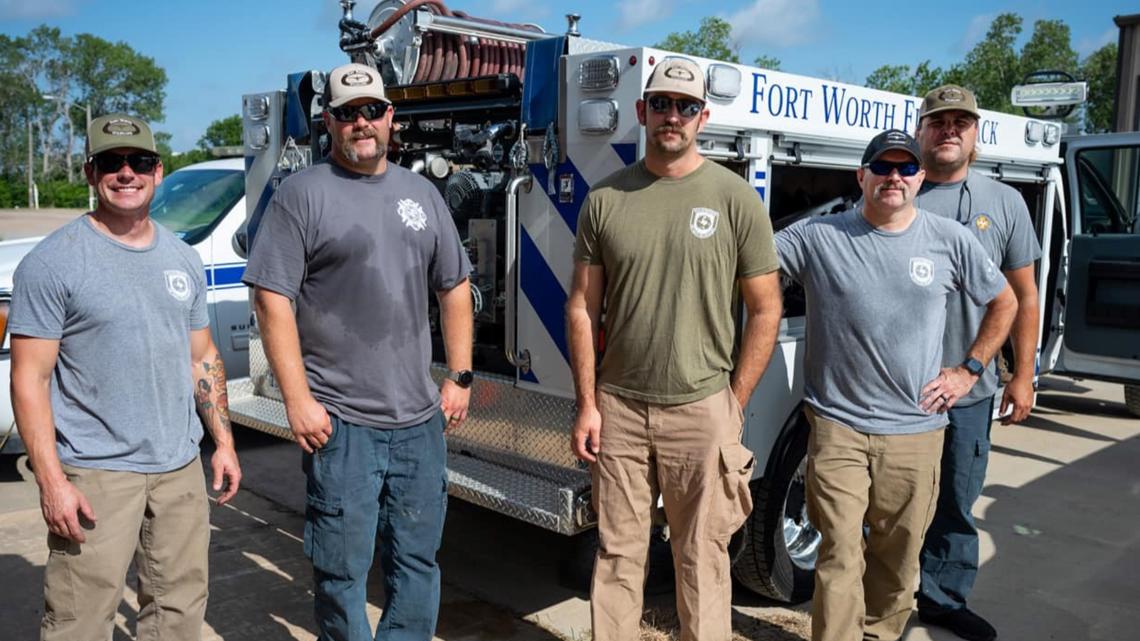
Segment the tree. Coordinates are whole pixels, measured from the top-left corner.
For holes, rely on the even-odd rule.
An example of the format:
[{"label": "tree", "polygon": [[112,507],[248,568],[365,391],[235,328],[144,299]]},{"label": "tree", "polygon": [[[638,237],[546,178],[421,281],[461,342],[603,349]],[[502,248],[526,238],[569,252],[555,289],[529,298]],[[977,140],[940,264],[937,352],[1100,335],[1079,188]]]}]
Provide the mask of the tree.
[{"label": "tree", "polygon": [[1071,46],[1071,31],[1068,25],[1059,20],[1037,20],[1034,25],[1034,31],[1029,40],[1022,48],[1019,59],[1022,76],[1037,71],[1060,71],[1075,75],[1078,71],[1078,56]]},{"label": "tree", "polygon": [[780,59],[766,54],[763,54],[758,56],[754,59],[753,64],[755,66],[777,71],[781,70],[782,63]]},{"label": "tree", "polygon": [[1021,80],[1021,60],[1013,45],[1022,30],[1022,19],[1016,14],[1004,13],[997,16],[991,24],[985,37],[966,54],[965,60],[960,69],[960,74],[965,80],[964,84],[974,92],[980,105],[984,108],[1010,113],[1014,113],[1010,97],[1011,88]]},{"label": "tree", "polygon": [[211,122],[203,136],[199,139],[197,144],[200,149],[207,150],[214,147],[227,146],[240,146],[242,142],[242,119],[240,115],[236,114],[229,117]]},{"label": "tree", "polygon": [[1088,56],[1082,63],[1080,75],[1088,84],[1089,95],[1085,113],[1085,131],[1090,133],[1112,131],[1115,126],[1113,120],[1116,91],[1116,76],[1118,52],[1117,43],[1111,43],[1102,47]]},{"label": "tree", "polygon": [[892,92],[915,96],[922,96],[931,90],[945,83],[946,74],[941,68],[932,66],[929,60],[925,60],[917,65],[912,71],[910,65],[883,65],[871,73],[866,79],[865,86]]},{"label": "tree", "polygon": [[655,45],[658,48],[694,56],[735,63],[739,63],[739,48],[731,39],[731,25],[724,19],[713,16],[702,18],[697,31],[673,32],[667,35],[665,39]]}]

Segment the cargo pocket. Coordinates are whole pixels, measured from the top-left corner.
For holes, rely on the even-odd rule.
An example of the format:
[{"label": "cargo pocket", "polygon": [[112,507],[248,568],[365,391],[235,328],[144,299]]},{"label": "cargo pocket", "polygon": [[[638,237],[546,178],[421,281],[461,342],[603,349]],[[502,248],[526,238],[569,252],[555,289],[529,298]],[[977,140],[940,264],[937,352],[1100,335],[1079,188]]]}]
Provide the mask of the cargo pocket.
[{"label": "cargo pocket", "polygon": [[754,454],[740,443],[731,443],[720,446],[719,457],[719,471],[721,482],[721,488],[716,503],[712,508],[714,512],[711,522],[713,536],[718,539],[727,539],[741,527],[752,510],[753,504],[749,484],[755,463]]},{"label": "cargo pocket", "polygon": [[312,562],[315,569],[325,574],[342,578],[347,577],[346,543],[343,519],[343,510],[339,502],[328,501],[309,495],[306,499],[306,517],[303,544],[305,554]]},{"label": "cargo pocket", "polygon": [[46,565],[44,577],[45,610],[44,615],[45,621],[51,623],[73,621],[78,617],[76,604],[78,597],[71,562],[78,553],[78,545],[67,539],[53,534],[48,534],[49,559]]}]

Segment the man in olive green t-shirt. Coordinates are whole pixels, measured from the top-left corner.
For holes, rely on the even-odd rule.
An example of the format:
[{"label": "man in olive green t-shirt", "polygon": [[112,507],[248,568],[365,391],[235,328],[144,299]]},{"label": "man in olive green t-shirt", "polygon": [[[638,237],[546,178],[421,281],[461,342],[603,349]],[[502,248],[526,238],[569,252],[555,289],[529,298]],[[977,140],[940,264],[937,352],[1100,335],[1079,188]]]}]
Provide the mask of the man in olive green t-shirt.
[{"label": "man in olive green t-shirt", "polygon": [[[776,257],[770,221],[756,192],[736,174],[701,157],[693,143],[708,119],[703,74],[695,62],[669,57],[656,66],[637,105],[638,121],[647,128],[645,159],[599,182],[588,196],[579,217],[573,285],[567,307],[568,334],[578,407],[572,438],[574,454],[591,464],[594,503],[598,513],[599,547],[591,593],[593,639],[601,641],[637,639],[652,511],[660,495],[670,527],[682,641],[727,641],[731,638],[728,540],[752,510],[749,486],[753,456],[740,442],[745,405],[771,357],[781,313]],[[735,368],[733,361],[735,326],[733,312],[738,287],[748,313]],[[605,327],[605,345],[600,367],[596,367],[600,328]]]}]

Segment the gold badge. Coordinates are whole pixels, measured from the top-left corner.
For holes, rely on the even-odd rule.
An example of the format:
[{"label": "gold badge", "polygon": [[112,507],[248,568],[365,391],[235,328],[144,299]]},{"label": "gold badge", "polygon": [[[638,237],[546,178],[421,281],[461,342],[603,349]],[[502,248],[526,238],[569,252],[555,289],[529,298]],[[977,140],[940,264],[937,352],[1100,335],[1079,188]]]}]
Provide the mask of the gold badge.
[{"label": "gold badge", "polygon": [[991,221],[987,216],[983,214],[978,216],[975,220],[975,224],[976,228],[980,231],[986,231],[991,225]]}]

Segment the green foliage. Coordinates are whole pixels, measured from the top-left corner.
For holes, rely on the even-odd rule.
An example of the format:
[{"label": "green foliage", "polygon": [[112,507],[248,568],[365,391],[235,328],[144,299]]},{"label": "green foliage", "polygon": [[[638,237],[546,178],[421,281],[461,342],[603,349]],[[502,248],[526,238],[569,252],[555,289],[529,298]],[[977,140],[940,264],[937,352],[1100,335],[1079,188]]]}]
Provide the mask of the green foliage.
[{"label": "green foliage", "polygon": [[909,65],[884,65],[875,70],[867,77],[866,86],[892,92],[915,96],[921,96],[931,90],[945,83],[946,73],[940,68],[933,65],[927,60],[920,63],[912,70]]},{"label": "green foliage", "polygon": [[213,121],[208,127],[204,135],[197,142],[199,149],[207,150],[214,147],[225,146],[242,146],[242,119],[240,115],[236,114],[229,117]]},{"label": "green foliage", "polygon": [[25,207],[27,203],[27,187],[24,177],[13,175],[2,175],[0,178],[0,208],[4,208]]},{"label": "green foliage", "polygon": [[756,57],[753,61],[753,65],[762,68],[779,71],[782,63],[779,58],[765,54],[763,54]]},{"label": "green foliage", "polygon": [[64,178],[38,182],[40,207],[49,208],[53,207],[62,208],[85,208],[88,204],[88,190],[86,182],[80,182],[70,183]]},{"label": "green foliage", "polygon": [[1085,131],[1091,133],[1112,131],[1115,126],[1113,118],[1116,89],[1116,75],[1118,52],[1118,43],[1110,43],[1089,55],[1081,65],[1081,77],[1088,82],[1089,98],[1086,104],[1085,121]]},{"label": "green foliage", "polygon": [[697,31],[672,32],[654,46],[661,49],[678,53],[728,62],[739,63],[739,47],[731,40],[731,25],[724,19],[712,15],[702,19]]}]

